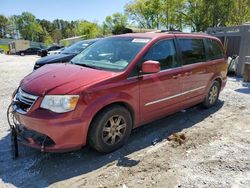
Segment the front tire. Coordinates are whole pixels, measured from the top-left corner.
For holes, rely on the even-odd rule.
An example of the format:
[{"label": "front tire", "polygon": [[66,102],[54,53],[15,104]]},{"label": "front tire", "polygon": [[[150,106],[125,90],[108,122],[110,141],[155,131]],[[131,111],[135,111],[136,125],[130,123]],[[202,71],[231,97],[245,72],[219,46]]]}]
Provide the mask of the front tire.
[{"label": "front tire", "polygon": [[88,136],[88,141],[91,147],[100,152],[104,153],[108,153],[117,149],[124,145],[125,143],[128,139],[130,135],[132,128],[132,120],[130,112],[125,108],[121,106],[117,105],[114,105],[103,110],[99,113],[97,115],[94,119],[91,125]]},{"label": "front tire", "polygon": [[220,92],[220,84],[219,82],[215,80],[210,88],[208,93],[207,94],[205,99],[204,100],[202,104],[204,106],[202,107],[209,108],[215,105],[218,101],[219,96]]}]

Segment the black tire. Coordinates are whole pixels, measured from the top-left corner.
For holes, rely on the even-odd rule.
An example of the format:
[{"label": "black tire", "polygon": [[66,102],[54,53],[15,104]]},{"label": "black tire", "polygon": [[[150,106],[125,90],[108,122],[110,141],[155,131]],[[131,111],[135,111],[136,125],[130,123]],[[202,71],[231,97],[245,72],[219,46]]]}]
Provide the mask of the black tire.
[{"label": "black tire", "polygon": [[220,92],[220,84],[219,82],[215,80],[209,90],[207,94],[205,99],[204,100],[202,104],[204,106],[202,107],[209,108],[215,105],[218,101],[219,96]]},{"label": "black tire", "polygon": [[132,120],[130,112],[125,108],[119,105],[114,105],[105,109],[98,113],[91,124],[88,135],[88,141],[91,147],[100,152],[104,153],[108,153],[117,149],[124,145],[125,143],[128,139],[130,135],[132,128]]}]

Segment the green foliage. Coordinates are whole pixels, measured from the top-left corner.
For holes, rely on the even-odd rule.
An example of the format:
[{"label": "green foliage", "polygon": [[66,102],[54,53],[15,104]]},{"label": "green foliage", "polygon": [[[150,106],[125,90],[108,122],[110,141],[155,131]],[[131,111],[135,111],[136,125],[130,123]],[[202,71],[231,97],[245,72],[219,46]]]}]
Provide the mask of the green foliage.
[{"label": "green foliage", "polygon": [[43,30],[41,26],[37,21],[35,17],[35,16],[30,13],[26,12],[24,12],[19,16],[17,18],[16,23],[19,31],[23,39],[28,40],[35,41],[39,41],[39,35],[42,34]]},{"label": "green foliage", "polygon": [[130,19],[134,21],[139,24],[140,27],[145,28],[159,28],[162,15],[162,1],[160,0],[134,0],[126,5],[125,7],[125,11],[128,16],[129,14]]},{"label": "green foliage", "polygon": [[250,0],[184,0],[134,0],[125,6],[125,10],[130,19],[136,23],[139,27],[146,28],[154,28],[179,29],[181,30],[185,27],[190,27],[194,31],[205,31],[209,27],[240,25],[250,20]]},{"label": "green foliage", "polygon": [[94,38],[95,38],[101,35],[101,30],[99,26],[98,27],[97,23],[94,23],[83,20],[84,21],[80,21],[77,23],[76,30],[77,35],[81,35],[79,36],[85,35],[87,39]]},{"label": "green foliage", "polygon": [[66,40],[62,42],[63,46],[65,46],[66,47],[70,45],[70,42]]},{"label": "green foliage", "polygon": [[6,54],[9,49],[8,45],[0,45],[0,48],[4,50],[4,51]]},{"label": "green foliage", "polygon": [[111,16],[107,16],[104,22],[103,21],[102,30],[103,35],[107,35],[111,33],[116,34],[123,33],[123,32],[126,28],[127,23],[128,25],[128,21],[127,16],[120,13],[115,13]]},{"label": "green foliage", "polygon": [[229,11],[228,21],[227,19],[227,25],[239,25],[245,22],[246,22],[250,21],[250,0],[231,0],[232,6],[231,5],[231,10],[227,10]]},{"label": "green foliage", "polygon": [[43,40],[43,42],[44,42],[46,46],[50,46],[53,42],[53,41],[52,37],[48,34],[46,34]]},{"label": "green foliage", "polygon": [[3,38],[6,34],[6,29],[8,25],[8,20],[4,15],[0,15],[0,38]]}]

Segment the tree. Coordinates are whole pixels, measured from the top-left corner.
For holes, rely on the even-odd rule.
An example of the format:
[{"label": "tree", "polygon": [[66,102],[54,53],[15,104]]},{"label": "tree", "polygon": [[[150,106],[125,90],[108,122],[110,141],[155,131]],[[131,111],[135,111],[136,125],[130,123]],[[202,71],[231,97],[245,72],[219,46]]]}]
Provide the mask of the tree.
[{"label": "tree", "polygon": [[227,26],[240,25],[249,20],[250,20],[250,11],[249,13],[250,5],[250,0],[219,0],[221,1],[213,0],[187,0],[185,8],[181,11],[179,11],[184,17],[185,24],[192,27],[192,31],[205,31],[209,27],[216,27]]},{"label": "tree", "polygon": [[39,41],[39,36],[43,31],[41,26],[36,20],[35,16],[30,13],[26,12],[24,12],[19,16],[18,16],[16,21],[17,27],[23,39],[28,40],[35,41]]},{"label": "tree", "polygon": [[178,29],[182,30],[183,28],[190,27],[192,31],[205,31],[209,27],[230,26],[235,25],[239,25],[250,20],[250,0],[184,0],[135,0],[125,5],[125,10],[130,19],[141,27],[146,28],[165,28],[169,30]]},{"label": "tree", "polygon": [[116,34],[120,34],[125,32],[127,23],[127,16],[120,13],[115,13],[111,16],[107,16],[104,22],[103,23],[102,27],[103,35],[106,35],[111,33]]},{"label": "tree", "polygon": [[98,23],[87,22],[89,21],[84,20],[83,21],[79,21],[77,24],[76,29],[76,33],[79,35],[85,35],[87,39],[93,38],[97,38],[96,37],[101,35],[101,28],[96,24]]},{"label": "tree", "polygon": [[4,15],[0,15],[0,38],[5,38],[6,36],[6,31],[7,33],[6,29],[7,31],[8,21],[8,17],[7,19]]},{"label": "tree", "polygon": [[64,38],[62,38],[62,33],[60,29],[56,29],[52,31],[51,36],[53,40],[55,43],[59,43],[60,40]]},{"label": "tree", "polygon": [[192,31],[196,32],[201,31],[205,31],[208,26],[209,28],[210,23],[209,14],[209,8],[210,4],[205,2],[207,0],[187,0],[187,1],[183,10],[180,10],[178,13],[182,14],[184,17],[184,21],[186,26],[190,26],[192,30]]},{"label": "tree", "polygon": [[162,16],[162,12],[161,7],[162,7],[161,0],[135,0],[125,5],[125,11],[126,13],[132,21],[136,22],[139,26],[139,27],[146,28],[159,28],[160,26],[160,21]]},{"label": "tree", "polygon": [[162,26],[169,30],[182,30],[184,26],[184,21],[183,16],[184,15],[179,12],[182,12],[185,6],[186,0],[162,0],[161,5],[162,14],[161,19],[160,21]]},{"label": "tree", "polygon": [[48,46],[53,43],[53,40],[51,36],[47,33],[46,33],[43,39],[43,43],[44,42],[46,46]]},{"label": "tree", "polygon": [[240,25],[248,21],[250,21],[250,0],[232,0],[231,3],[232,4],[231,8],[232,8],[229,14],[228,19],[228,25]]}]

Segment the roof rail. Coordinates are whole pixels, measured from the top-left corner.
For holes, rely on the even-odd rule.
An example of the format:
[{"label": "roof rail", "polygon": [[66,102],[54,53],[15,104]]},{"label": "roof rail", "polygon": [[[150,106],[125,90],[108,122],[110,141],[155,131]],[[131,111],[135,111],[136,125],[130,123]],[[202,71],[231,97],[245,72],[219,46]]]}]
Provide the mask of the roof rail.
[{"label": "roof rail", "polygon": [[157,30],[148,32],[146,33],[182,33],[182,31],[180,30]]}]

